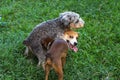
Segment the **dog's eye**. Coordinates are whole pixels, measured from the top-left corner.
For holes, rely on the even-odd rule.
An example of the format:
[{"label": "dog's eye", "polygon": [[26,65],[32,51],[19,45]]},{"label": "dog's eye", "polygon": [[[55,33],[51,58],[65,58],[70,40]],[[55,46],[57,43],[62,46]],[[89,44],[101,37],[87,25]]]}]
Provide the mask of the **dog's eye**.
[{"label": "dog's eye", "polygon": [[78,23],[80,21],[78,20],[74,23]]},{"label": "dog's eye", "polygon": [[75,38],[78,39],[78,37]]},{"label": "dog's eye", "polygon": [[73,38],[73,36],[68,36],[71,38]]}]

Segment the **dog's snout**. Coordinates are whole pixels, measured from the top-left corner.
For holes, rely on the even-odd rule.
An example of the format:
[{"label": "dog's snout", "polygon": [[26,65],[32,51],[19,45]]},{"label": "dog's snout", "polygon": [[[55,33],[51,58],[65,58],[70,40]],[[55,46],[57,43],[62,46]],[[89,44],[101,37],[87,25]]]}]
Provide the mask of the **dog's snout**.
[{"label": "dog's snout", "polygon": [[69,40],[65,40],[68,42],[69,44]]},{"label": "dog's snout", "polygon": [[75,47],[77,44],[75,41],[74,43]]}]

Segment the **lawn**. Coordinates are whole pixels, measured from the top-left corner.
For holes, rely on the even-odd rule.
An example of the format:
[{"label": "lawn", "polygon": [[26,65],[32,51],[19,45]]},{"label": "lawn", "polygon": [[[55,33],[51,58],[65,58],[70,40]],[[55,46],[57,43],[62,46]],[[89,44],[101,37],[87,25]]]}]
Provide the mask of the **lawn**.
[{"label": "lawn", "polygon": [[[79,51],[76,53],[69,51],[66,64],[64,67],[64,80],[120,80],[120,1],[116,0],[1,0],[0,3],[0,80],[44,80],[44,76],[45,76],[43,69],[40,67],[36,67],[37,63],[37,59],[28,59],[24,56],[23,55],[25,48],[25,47],[22,43],[22,42],[29,34],[36,25],[44,21],[55,18],[59,16],[59,13],[66,11],[73,11],[79,13],[85,22],[85,27],[77,30],[75,31],[78,31],[80,35],[79,40],[79,46],[78,44]],[[51,71],[49,78],[49,80],[57,80],[57,76],[54,71]]]}]

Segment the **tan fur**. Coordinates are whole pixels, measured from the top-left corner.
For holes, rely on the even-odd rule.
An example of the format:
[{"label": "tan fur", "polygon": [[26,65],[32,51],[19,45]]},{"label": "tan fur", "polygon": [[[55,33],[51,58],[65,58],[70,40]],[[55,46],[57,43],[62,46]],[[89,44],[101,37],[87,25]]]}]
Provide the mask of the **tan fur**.
[{"label": "tan fur", "polygon": [[51,44],[51,41],[53,41],[49,49],[48,50],[46,55],[45,68],[44,67],[45,71],[45,80],[48,80],[48,77],[51,67],[53,67],[55,71],[58,75],[58,80],[63,80],[63,66],[65,65],[67,53],[69,47],[66,41],[67,40],[68,40],[72,39],[68,37],[71,36],[75,36],[77,38],[78,37],[78,33],[73,31],[66,31],[64,34],[63,39],[58,39],[54,40],[54,42],[52,39],[48,38],[44,39],[42,43],[44,47],[46,46],[47,48],[46,44],[49,44],[48,40],[52,40],[50,41]]}]

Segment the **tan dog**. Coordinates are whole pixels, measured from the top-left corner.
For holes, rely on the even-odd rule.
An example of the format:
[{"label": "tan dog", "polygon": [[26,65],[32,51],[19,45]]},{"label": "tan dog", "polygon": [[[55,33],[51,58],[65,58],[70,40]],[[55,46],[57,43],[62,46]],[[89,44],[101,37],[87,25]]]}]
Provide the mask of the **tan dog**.
[{"label": "tan dog", "polygon": [[53,40],[52,38],[47,38],[43,39],[42,44],[44,47],[44,48],[48,49],[46,56],[45,69],[45,80],[48,80],[48,76],[50,71],[50,68],[53,67],[55,71],[58,75],[58,80],[63,80],[63,70],[62,70],[64,65],[66,61],[66,58],[67,52],[69,48],[76,52],[78,51],[76,50],[78,50],[76,46],[77,44],[78,33],[70,30],[68,32],[67,30],[64,34],[62,38],[64,39],[57,39]]}]

